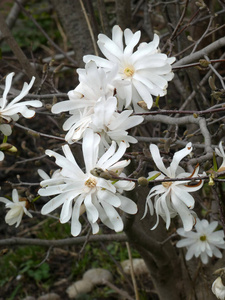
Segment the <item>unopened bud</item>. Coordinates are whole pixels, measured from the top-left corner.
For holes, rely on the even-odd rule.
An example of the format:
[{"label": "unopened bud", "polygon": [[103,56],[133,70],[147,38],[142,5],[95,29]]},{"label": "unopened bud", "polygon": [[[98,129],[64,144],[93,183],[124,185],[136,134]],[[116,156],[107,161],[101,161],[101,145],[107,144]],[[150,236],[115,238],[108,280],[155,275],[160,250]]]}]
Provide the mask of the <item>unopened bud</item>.
[{"label": "unopened bud", "polygon": [[213,181],[213,177],[212,174],[209,178],[208,186],[209,185],[210,186],[214,186],[215,184],[214,179]]},{"label": "unopened bud", "polygon": [[208,67],[209,64],[211,64],[211,62],[204,59],[200,59],[199,62],[200,66],[205,68]]},{"label": "unopened bud", "polygon": [[3,143],[1,144],[0,145],[0,150],[3,151],[13,152],[17,152],[17,148],[14,146],[8,143]]},{"label": "unopened bud", "polygon": [[144,187],[147,186],[148,186],[148,182],[147,178],[143,177],[139,177],[138,179],[138,183],[139,185]]},{"label": "unopened bud", "polygon": [[48,68],[48,64],[44,64],[42,69],[42,73],[46,74],[44,73],[46,73]]},{"label": "unopened bud", "polygon": [[60,72],[63,67],[64,67],[64,63],[61,64],[55,68],[53,72],[56,73]]},{"label": "unopened bud", "polygon": [[53,58],[49,63],[49,67],[53,66],[54,62],[55,62]]},{"label": "unopened bud", "polygon": [[215,79],[211,76],[210,76],[208,81],[209,83],[209,85],[212,90],[213,91],[217,90],[217,87],[215,85]]},{"label": "unopened bud", "polygon": [[137,104],[142,108],[145,110],[148,110],[147,105],[145,101],[139,101]]},{"label": "unopened bud", "polygon": [[206,5],[203,0],[199,0],[195,2],[196,6],[199,7],[200,11],[201,10],[206,8]]},{"label": "unopened bud", "polygon": [[51,110],[52,106],[50,103],[46,103],[48,104],[45,104],[45,108],[48,110]]},{"label": "unopened bud", "polygon": [[187,38],[189,41],[194,42],[193,38],[189,35],[188,34]]}]

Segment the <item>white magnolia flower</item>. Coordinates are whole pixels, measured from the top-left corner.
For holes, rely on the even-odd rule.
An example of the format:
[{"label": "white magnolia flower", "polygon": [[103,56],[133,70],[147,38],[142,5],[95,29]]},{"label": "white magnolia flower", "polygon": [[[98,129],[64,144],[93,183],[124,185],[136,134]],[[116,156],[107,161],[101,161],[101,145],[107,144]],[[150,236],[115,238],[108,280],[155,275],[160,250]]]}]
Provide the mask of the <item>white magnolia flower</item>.
[{"label": "white magnolia flower", "polygon": [[92,114],[94,113],[94,108],[98,100],[102,99],[104,100],[108,98],[113,96],[114,92],[114,88],[111,83],[112,79],[115,75],[115,67],[111,72],[107,73],[102,69],[98,68],[94,62],[89,62],[85,67],[85,69],[78,69],[79,78],[80,84],[73,90],[68,92],[69,100],[63,101],[55,104],[52,108],[52,112],[56,114],[68,111],[71,116],[63,125],[63,130],[68,131],[65,140],[72,143],[82,138],[84,132],[88,126],[91,121]]},{"label": "white magnolia flower", "polygon": [[140,116],[130,116],[134,112],[131,110],[125,110],[120,113],[116,112],[117,108],[117,99],[114,97],[110,97],[106,100],[102,100],[97,102],[95,106],[91,121],[89,127],[93,129],[96,133],[100,134],[101,138],[101,143],[107,148],[109,148],[109,144],[111,144],[112,140],[117,142],[119,145],[121,141],[126,142],[126,146],[129,147],[129,143],[135,143],[138,141],[133,137],[128,135],[127,130],[140,124],[144,119]]},{"label": "white magnolia flower", "polygon": [[24,213],[30,217],[31,219],[32,217],[31,213],[27,210],[27,200],[21,201],[19,199],[18,193],[16,189],[13,189],[12,194],[12,201],[8,200],[7,198],[1,197],[0,198],[0,202],[1,202],[5,203],[5,207],[10,209],[7,213],[5,217],[5,222],[9,225],[14,225],[16,222],[16,226],[14,227],[18,227],[22,219]]},{"label": "white magnolia flower", "polygon": [[213,282],[212,287],[212,291],[218,299],[223,300],[225,300],[225,287],[223,283],[225,278],[225,268],[219,268],[221,269],[217,269],[213,274],[218,276],[216,280]]},{"label": "white magnolia flower", "polygon": [[176,246],[179,248],[184,247],[188,248],[187,249],[186,257],[185,255],[186,260],[190,260],[193,256],[201,258],[203,264],[208,264],[208,257],[216,256],[218,258],[222,258],[222,254],[219,248],[225,249],[224,234],[223,230],[215,231],[218,225],[218,221],[214,221],[210,223],[206,220],[201,220],[197,219],[197,222],[195,226],[196,232],[191,231],[187,233],[183,228],[179,228],[177,231],[178,234],[185,238],[179,241]]},{"label": "white magnolia flower", "polygon": [[120,110],[123,105],[127,108],[132,102],[134,106],[135,111],[139,110],[137,103],[141,100],[146,102],[148,109],[152,107],[153,102],[152,95],[157,96],[164,96],[167,92],[168,81],[172,80],[174,75],[172,71],[171,64],[175,61],[175,57],[168,58],[166,54],[160,53],[159,47],[159,37],[155,34],[152,42],[148,43],[141,43],[135,52],[134,49],[139,43],[141,35],[140,30],[134,33],[129,29],[125,29],[124,33],[118,25],[114,25],[112,32],[112,40],[103,34],[99,34],[98,39],[98,45],[101,51],[105,55],[106,59],[92,55],[88,55],[84,56],[84,62],[95,61],[98,66],[103,68],[107,71],[109,71],[116,66],[118,67],[118,71],[113,83],[116,88],[117,93],[120,103]]},{"label": "white magnolia flower", "polygon": [[220,149],[216,148],[215,149],[216,154],[222,158],[223,160],[221,165],[219,169],[218,168],[218,172],[224,171],[225,169],[225,154],[222,144],[223,144],[222,140],[219,144],[219,148]]},{"label": "white magnolia flower", "polygon": [[67,223],[71,218],[71,231],[72,235],[77,236],[81,230],[81,224],[79,220],[79,216],[86,211],[87,217],[92,227],[92,232],[96,234],[99,230],[99,226],[97,222],[99,218],[107,226],[117,232],[123,230],[123,222],[116,208],[118,208],[130,214],[134,214],[138,211],[135,203],[121,194],[124,191],[132,190],[134,187],[134,183],[127,181],[114,181],[95,176],[92,170],[100,170],[108,172],[113,172],[119,175],[122,171],[130,162],[129,160],[117,161],[124,155],[126,148],[126,144],[122,142],[116,152],[116,144],[114,141],[109,149],[99,158],[99,149],[100,137],[98,134],[94,134],[92,130],[87,129],[84,136],[82,145],[85,167],[85,172],[80,168],[74,158],[68,145],[63,146],[64,156],[50,150],[46,150],[46,154],[56,158],[56,164],[61,168],[60,175],[55,178],[46,179],[41,182],[42,189],[38,190],[41,196],[50,196],[55,195],[42,209],[42,214],[48,214],[63,204],[60,216],[60,223]]},{"label": "white magnolia flower", "polygon": [[20,118],[19,117],[18,113],[22,114],[25,118],[31,118],[35,115],[35,111],[28,108],[27,106],[37,107],[41,107],[42,106],[42,102],[38,100],[32,100],[28,101],[20,102],[19,101],[26,96],[33,85],[35,78],[36,77],[32,77],[32,79],[30,83],[29,84],[25,82],[23,86],[22,90],[19,95],[16,96],[12,101],[8,102],[7,97],[8,94],[11,87],[12,81],[12,79],[14,75],[13,71],[12,73],[8,74],[6,78],[6,83],[4,92],[2,98],[0,98],[0,131],[5,135],[9,136],[12,132],[10,125],[5,123],[8,123],[12,121],[16,121]]},{"label": "white magnolia flower", "polygon": [[0,151],[0,161],[3,161],[5,156],[3,151]]},{"label": "white magnolia flower", "polygon": [[[149,207],[152,216],[155,208],[157,219],[156,225],[151,229],[155,229],[158,224],[160,215],[166,222],[166,227],[168,230],[172,218],[179,214],[183,223],[183,225],[186,231],[190,231],[195,223],[195,213],[190,209],[193,209],[195,202],[193,197],[188,192],[194,192],[200,189],[204,182],[200,180],[195,184],[189,184],[191,180],[186,180],[184,181],[177,181],[165,182],[152,188],[149,193],[146,200],[145,216]],[[148,180],[157,174],[161,174],[156,179],[176,179],[189,177],[190,178],[198,176],[199,167],[197,166],[192,174],[190,173],[186,173],[179,165],[180,161],[192,151],[192,144],[188,143],[184,149],[180,150],[174,154],[170,167],[166,168],[160,155],[158,147],[152,143],[150,146],[150,151],[153,159],[160,172],[156,171],[149,172]],[[154,198],[154,206],[153,208],[152,198]]]}]

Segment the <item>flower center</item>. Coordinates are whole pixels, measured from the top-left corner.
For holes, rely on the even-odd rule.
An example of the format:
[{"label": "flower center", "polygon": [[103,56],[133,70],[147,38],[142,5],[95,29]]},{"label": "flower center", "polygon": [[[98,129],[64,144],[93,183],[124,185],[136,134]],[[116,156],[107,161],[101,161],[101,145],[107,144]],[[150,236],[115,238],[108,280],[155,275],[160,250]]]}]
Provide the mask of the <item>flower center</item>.
[{"label": "flower center", "polygon": [[162,184],[165,188],[169,188],[172,184],[172,180],[171,182],[162,182]]},{"label": "flower center", "polygon": [[207,237],[204,235],[202,236],[200,236],[200,240],[203,242],[206,241]]},{"label": "flower center", "polygon": [[124,69],[124,74],[128,77],[132,77],[134,73],[134,69],[132,67],[128,67]]},{"label": "flower center", "polygon": [[88,178],[85,182],[85,185],[90,188],[94,188],[96,186],[97,182],[97,180],[93,177]]}]

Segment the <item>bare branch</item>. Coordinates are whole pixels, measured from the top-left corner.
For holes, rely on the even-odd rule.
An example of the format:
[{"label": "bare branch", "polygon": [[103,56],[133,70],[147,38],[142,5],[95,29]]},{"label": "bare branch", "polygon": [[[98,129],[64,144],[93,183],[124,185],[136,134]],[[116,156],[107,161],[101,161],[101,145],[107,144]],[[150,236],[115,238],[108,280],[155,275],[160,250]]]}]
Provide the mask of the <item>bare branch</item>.
[{"label": "bare branch", "polygon": [[[83,237],[76,237],[58,240],[50,240],[27,238],[20,238],[14,237],[7,239],[1,239],[0,242],[0,246],[9,246],[16,245],[14,246],[25,245],[35,245],[47,247],[53,246],[54,247],[61,247],[73,245],[83,244],[86,240],[86,236],[81,236]],[[97,235],[93,235],[89,237],[89,242],[116,241],[123,242],[127,241],[127,239],[126,235],[122,233],[123,234],[109,234]]]},{"label": "bare branch", "polygon": [[202,58],[204,58],[204,55],[207,55],[212,52],[225,46],[225,37],[223,37],[214,42],[202,49],[181,59],[178,62],[174,63],[172,67],[175,67],[192,63]]}]

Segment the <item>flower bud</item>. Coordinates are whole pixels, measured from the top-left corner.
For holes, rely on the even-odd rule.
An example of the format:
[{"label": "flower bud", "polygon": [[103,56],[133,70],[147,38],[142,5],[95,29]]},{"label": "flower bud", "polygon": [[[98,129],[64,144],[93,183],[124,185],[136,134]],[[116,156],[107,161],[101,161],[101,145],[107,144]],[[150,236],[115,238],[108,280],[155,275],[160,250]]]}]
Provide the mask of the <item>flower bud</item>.
[{"label": "flower bud", "polygon": [[147,186],[148,186],[148,182],[147,178],[143,177],[139,177],[138,179],[138,183],[139,185],[144,187]]}]

